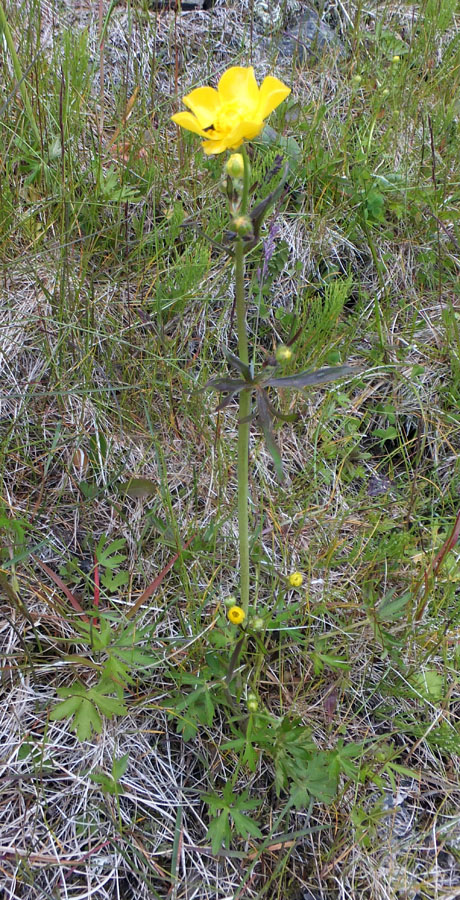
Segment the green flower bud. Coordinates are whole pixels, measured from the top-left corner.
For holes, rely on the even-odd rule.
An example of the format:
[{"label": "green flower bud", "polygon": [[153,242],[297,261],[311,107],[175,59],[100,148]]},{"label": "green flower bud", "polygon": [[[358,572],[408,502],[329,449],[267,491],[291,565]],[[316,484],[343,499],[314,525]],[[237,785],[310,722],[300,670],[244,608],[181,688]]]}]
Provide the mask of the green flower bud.
[{"label": "green flower bud", "polygon": [[240,237],[251,236],[253,233],[253,228],[251,219],[247,216],[239,216],[233,219],[233,225],[238,236]]},{"label": "green flower bud", "polygon": [[244,160],[242,154],[238,153],[234,153],[228,159],[225,167],[227,174],[231,177],[235,179],[239,179],[243,177],[244,173]]},{"label": "green flower bud", "polygon": [[264,628],[264,620],[263,618],[259,616],[255,616],[251,621],[250,625],[251,625],[253,631],[259,632],[263,630]]},{"label": "green flower bud", "polygon": [[293,353],[291,348],[285,345],[279,345],[276,350],[275,356],[278,363],[283,363],[289,361],[292,357]]},{"label": "green flower bud", "polygon": [[257,697],[254,693],[250,693],[247,697],[247,708],[249,712],[253,713],[257,712],[259,704]]},{"label": "green flower bud", "polygon": [[224,604],[227,609],[229,609],[237,605],[237,603],[236,599],[233,595],[229,595],[224,601]]},{"label": "green flower bud", "polygon": [[362,80],[362,76],[358,74],[357,74],[353,77],[352,81],[356,84],[359,84]]}]

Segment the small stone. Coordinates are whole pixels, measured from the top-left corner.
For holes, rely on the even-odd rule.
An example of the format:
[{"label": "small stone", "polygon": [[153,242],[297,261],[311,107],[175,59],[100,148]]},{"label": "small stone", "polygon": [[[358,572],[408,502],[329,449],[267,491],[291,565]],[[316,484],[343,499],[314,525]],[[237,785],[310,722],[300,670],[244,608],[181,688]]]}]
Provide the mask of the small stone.
[{"label": "small stone", "polygon": [[304,65],[330,48],[334,49],[342,56],[344,52],[344,47],[337,35],[320,17],[315,11],[307,8],[303,10],[301,17],[283,32],[277,42],[279,56],[294,61],[300,65]]}]

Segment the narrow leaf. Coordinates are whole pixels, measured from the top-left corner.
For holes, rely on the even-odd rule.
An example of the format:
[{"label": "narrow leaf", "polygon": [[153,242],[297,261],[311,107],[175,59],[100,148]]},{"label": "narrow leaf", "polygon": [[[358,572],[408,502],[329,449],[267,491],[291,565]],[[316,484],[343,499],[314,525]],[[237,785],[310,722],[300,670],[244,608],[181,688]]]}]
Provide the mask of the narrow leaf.
[{"label": "narrow leaf", "polygon": [[267,448],[272,458],[278,478],[281,483],[284,479],[284,474],[282,466],[281,454],[277,445],[272,428],[270,413],[266,397],[263,391],[259,390],[256,395],[258,414],[258,420],[261,426],[264,436]]},{"label": "narrow leaf", "polygon": [[213,389],[217,391],[226,392],[237,393],[247,387],[247,381],[240,379],[221,378],[212,378],[205,383],[204,389]]},{"label": "narrow leaf", "polygon": [[335,367],[327,367],[314,371],[306,371],[290,376],[268,378],[265,382],[266,385],[283,388],[300,388],[327,383],[343,377],[352,375],[357,373],[357,369],[347,365]]},{"label": "narrow leaf", "polygon": [[280,181],[275,189],[255,207],[253,209],[250,214],[250,217],[253,223],[254,233],[255,237],[258,238],[260,227],[265,217],[270,209],[281,196],[285,188],[285,182],[289,173],[289,164],[286,162]]},{"label": "narrow leaf", "polygon": [[247,424],[253,422],[254,420],[257,416],[257,412],[253,411],[249,415],[239,419],[238,422],[240,424]]},{"label": "narrow leaf", "polygon": [[251,373],[250,368],[247,364],[243,363],[239,358],[229,351],[224,348],[223,352],[228,362],[232,364],[242,374],[246,381],[252,381]]},{"label": "narrow leaf", "polygon": [[283,414],[279,412],[266,395],[265,399],[267,403],[268,408],[272,416],[282,421],[288,422],[292,422],[296,421],[298,417],[298,413]]},{"label": "narrow leaf", "polygon": [[231,392],[225,397],[223,399],[218,405],[216,408],[216,411],[221,411],[225,408],[230,405],[233,400],[234,397],[236,392]]}]

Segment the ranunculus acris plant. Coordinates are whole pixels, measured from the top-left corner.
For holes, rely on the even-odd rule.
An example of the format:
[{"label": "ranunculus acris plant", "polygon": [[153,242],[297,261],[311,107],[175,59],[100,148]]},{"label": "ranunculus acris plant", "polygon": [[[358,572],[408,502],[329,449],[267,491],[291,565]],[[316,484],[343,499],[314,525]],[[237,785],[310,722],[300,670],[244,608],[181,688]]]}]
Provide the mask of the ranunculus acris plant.
[{"label": "ranunculus acris plant", "polygon": [[[272,417],[292,420],[293,416],[282,416],[274,406],[268,394],[268,388],[302,388],[328,382],[353,372],[349,366],[329,367],[285,377],[277,375],[277,366],[282,365],[290,350],[285,345],[273,359],[273,364],[256,373],[249,359],[246,317],[245,272],[244,257],[258,243],[261,224],[274,203],[281,197],[289,170],[289,163],[285,164],[276,189],[260,202],[249,207],[250,165],[245,142],[253,140],[263,131],[266,119],[286,98],[292,91],[276,77],[266,76],[259,88],[252,67],[230,67],[221,77],[216,89],[210,86],[198,87],[184,97],[183,101],[188,110],[176,113],[171,119],[179,126],[200,136],[203,140],[202,147],[206,154],[221,154],[228,150],[241,152],[231,154],[225,165],[226,188],[234,245],[230,252],[234,262],[238,356],[224,351],[228,361],[239,372],[240,378],[213,378],[205,385],[225,395],[218,408],[226,407],[235,396],[239,396],[238,450],[238,515],[240,564],[240,597],[238,605],[233,606],[229,613],[230,621],[241,626],[247,622],[250,590],[248,487],[249,431],[251,420],[258,419],[280,480],[283,476],[280,453],[272,429]],[[257,401],[253,410],[253,395]]]}]

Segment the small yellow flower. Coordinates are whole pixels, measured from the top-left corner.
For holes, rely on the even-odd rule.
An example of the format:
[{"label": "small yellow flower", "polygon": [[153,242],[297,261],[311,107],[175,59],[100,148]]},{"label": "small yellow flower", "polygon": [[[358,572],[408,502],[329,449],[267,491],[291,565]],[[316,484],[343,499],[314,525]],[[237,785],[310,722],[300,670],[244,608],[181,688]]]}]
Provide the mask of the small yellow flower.
[{"label": "small yellow flower", "polygon": [[244,160],[242,154],[238,153],[234,153],[228,158],[226,165],[226,171],[229,176],[235,179],[239,179],[243,177],[244,173]]},{"label": "small yellow flower", "polygon": [[227,613],[229,621],[233,624],[237,625],[241,625],[245,618],[245,614],[244,610],[240,607],[235,605],[230,608]]},{"label": "small yellow flower", "polygon": [[291,587],[300,587],[303,582],[303,575],[299,572],[292,572],[288,577],[288,582]]},{"label": "small yellow flower", "polygon": [[293,352],[289,346],[283,345],[279,345],[276,350],[275,356],[278,363],[288,362],[293,356]]},{"label": "small yellow flower", "polygon": [[217,154],[229,149],[238,149],[245,140],[250,140],[258,136],[264,126],[264,119],[290,94],[290,89],[274,76],[267,76],[259,87],[255,78],[253,67],[242,67],[236,66],[228,69],[219,80],[217,90],[209,86],[196,88],[182,99],[190,111],[180,112],[172,116],[172,120],[178,125],[206,139],[202,144],[205,154]]}]

